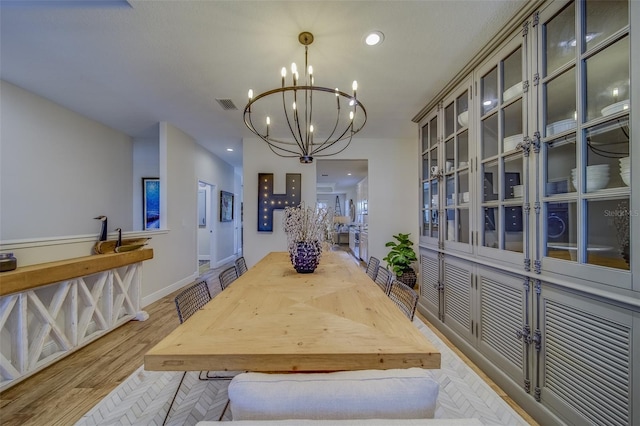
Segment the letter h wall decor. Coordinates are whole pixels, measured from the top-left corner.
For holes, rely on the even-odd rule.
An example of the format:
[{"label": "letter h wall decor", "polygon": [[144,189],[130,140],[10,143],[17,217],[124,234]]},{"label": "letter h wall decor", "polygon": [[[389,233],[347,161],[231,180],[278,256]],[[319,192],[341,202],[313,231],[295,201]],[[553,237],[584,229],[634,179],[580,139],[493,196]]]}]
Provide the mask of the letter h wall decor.
[{"label": "letter h wall decor", "polygon": [[283,194],[273,194],[274,173],[259,173],[258,180],[258,232],[273,232],[273,211],[276,209],[284,209],[285,207],[298,206],[301,201],[301,174],[286,174],[286,192]]}]

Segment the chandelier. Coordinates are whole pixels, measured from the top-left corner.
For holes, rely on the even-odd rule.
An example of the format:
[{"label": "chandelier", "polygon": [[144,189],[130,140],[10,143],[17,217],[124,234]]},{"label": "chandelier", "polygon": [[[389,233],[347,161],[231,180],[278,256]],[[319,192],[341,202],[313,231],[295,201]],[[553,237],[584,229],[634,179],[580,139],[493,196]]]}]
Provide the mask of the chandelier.
[{"label": "chandelier", "polygon": [[[312,163],[314,157],[323,157],[337,154],[345,150],[351,142],[353,136],[363,128],[366,122],[367,116],[364,106],[356,97],[357,81],[352,82],[352,95],[336,89],[314,85],[313,67],[308,64],[308,48],[315,38],[310,32],[301,32],[298,37],[299,42],[305,46],[305,60],[304,75],[301,80],[295,62],[291,66],[291,85],[286,85],[287,69],[282,67],[281,76],[281,87],[264,92],[254,97],[253,91],[249,90],[249,99],[244,111],[244,122],[250,130],[268,144],[269,148],[276,154],[282,157],[298,157],[301,163]],[[254,123],[254,115],[258,123],[263,123],[257,127]]]}]

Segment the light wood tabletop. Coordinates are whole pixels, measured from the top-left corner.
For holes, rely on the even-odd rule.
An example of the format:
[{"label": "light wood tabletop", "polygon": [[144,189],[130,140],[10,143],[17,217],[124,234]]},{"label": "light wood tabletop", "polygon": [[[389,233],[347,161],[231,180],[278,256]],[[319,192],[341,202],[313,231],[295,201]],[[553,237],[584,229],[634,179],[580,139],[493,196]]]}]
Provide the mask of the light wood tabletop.
[{"label": "light wood tabletop", "polygon": [[353,261],[346,252],[324,252],[318,267],[312,274],[300,274],[295,271],[286,252],[274,252],[270,253],[160,342],[145,355],[145,370],[192,371],[206,370],[213,371],[320,372],[327,371],[421,367],[422,368],[440,368],[440,354],[430,341],[420,332],[384,293]]}]

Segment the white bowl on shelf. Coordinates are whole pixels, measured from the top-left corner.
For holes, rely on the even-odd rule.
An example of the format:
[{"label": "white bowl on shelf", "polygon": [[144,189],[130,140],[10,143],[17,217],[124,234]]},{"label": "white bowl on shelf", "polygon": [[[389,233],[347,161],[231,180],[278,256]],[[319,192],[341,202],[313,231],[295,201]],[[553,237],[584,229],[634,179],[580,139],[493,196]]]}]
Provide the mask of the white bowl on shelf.
[{"label": "white bowl on shelf", "polygon": [[[592,192],[606,187],[610,179],[609,170],[609,164],[600,164],[598,165],[587,166],[586,171],[586,192]],[[572,184],[577,190],[577,169],[571,169]]]},{"label": "white bowl on shelf", "polygon": [[511,99],[521,94],[522,93],[523,87],[522,81],[520,81],[504,91],[503,94],[503,102],[506,102]]},{"label": "white bowl on shelf", "polygon": [[504,152],[510,151],[516,149],[516,148],[518,144],[519,143],[523,141],[523,134],[517,134],[504,138],[503,141],[503,146]]},{"label": "white bowl on shelf", "polygon": [[547,136],[559,133],[573,129],[576,127],[576,119],[566,119],[562,120],[549,124],[546,128],[546,132]]},{"label": "white bowl on shelf", "polygon": [[626,186],[630,186],[630,170],[628,167],[626,170],[622,170],[621,168],[620,175],[621,179],[622,179]]},{"label": "white bowl on shelf", "polygon": [[464,127],[468,125],[468,111],[464,111],[458,115],[457,119],[460,126]]},{"label": "white bowl on shelf", "polygon": [[620,101],[605,107],[601,110],[602,116],[606,116],[629,109],[629,101],[628,99],[626,100]]}]

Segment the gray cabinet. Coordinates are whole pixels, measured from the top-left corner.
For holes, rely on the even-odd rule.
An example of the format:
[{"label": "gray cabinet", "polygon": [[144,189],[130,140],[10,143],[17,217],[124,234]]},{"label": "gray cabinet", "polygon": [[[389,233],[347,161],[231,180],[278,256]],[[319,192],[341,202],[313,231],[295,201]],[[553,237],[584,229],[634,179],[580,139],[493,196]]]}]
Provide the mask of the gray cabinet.
[{"label": "gray cabinet", "polygon": [[541,424],[640,424],[640,409],[633,410],[633,400],[640,392],[640,362],[640,257],[632,255],[640,250],[640,178],[629,170],[640,157],[632,147],[640,146],[640,132],[631,132],[640,115],[633,107],[640,104],[640,60],[631,54],[631,45],[640,45],[640,28],[630,27],[640,22],[640,3],[632,1],[560,1],[528,2],[516,23],[490,43],[495,48],[481,52],[415,119],[421,131],[420,286],[419,309]]}]

